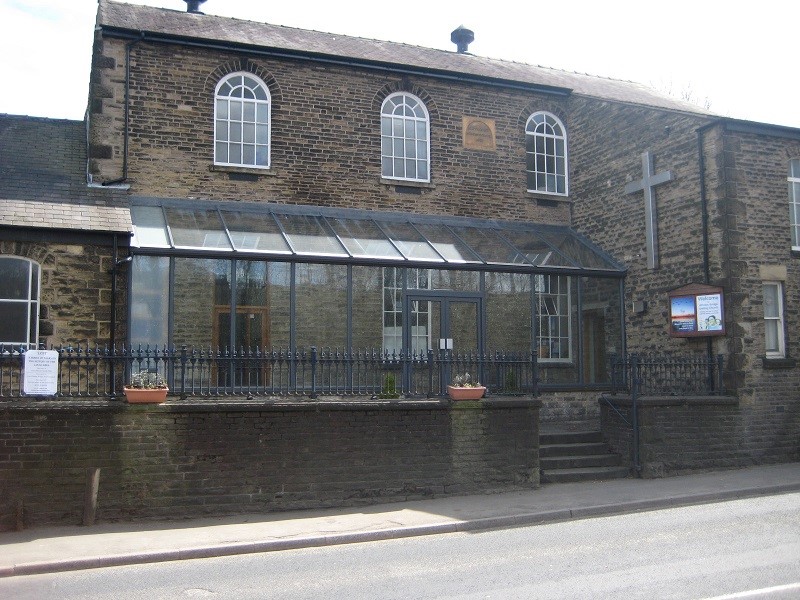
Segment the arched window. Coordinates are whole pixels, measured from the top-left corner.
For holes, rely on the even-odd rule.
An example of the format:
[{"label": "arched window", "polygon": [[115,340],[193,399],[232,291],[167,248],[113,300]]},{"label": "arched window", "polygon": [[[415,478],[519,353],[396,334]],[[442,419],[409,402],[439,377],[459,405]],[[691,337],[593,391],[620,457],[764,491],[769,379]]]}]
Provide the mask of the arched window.
[{"label": "arched window", "polygon": [[0,256],[0,344],[33,348],[38,348],[38,325],[40,278],[40,268],[38,264],[28,259],[9,256]]},{"label": "arched window", "polygon": [[528,120],[526,126],[526,163],[527,185],[527,191],[561,195],[568,195],[566,134],[564,127],[560,120],[550,113],[542,112],[536,112]]},{"label": "arched window", "polygon": [[229,75],[220,81],[216,88],[215,103],[214,164],[221,165],[266,168],[270,167],[270,98],[268,89],[264,82],[251,74],[242,72]]},{"label": "arched window", "polygon": [[429,117],[427,109],[420,99],[408,93],[395,93],[386,98],[381,108],[381,140],[382,176],[386,178],[426,182],[430,181],[429,156]]},{"label": "arched window", "polygon": [[792,250],[800,250],[800,159],[794,159],[790,161],[788,179],[789,198]]}]

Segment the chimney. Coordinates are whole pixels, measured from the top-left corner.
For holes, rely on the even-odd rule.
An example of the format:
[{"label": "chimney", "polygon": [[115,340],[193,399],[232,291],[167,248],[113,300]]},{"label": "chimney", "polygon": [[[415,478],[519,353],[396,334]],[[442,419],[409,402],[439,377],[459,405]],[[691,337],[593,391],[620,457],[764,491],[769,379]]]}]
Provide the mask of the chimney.
[{"label": "chimney", "polygon": [[451,33],[451,41],[457,45],[457,53],[466,53],[468,49],[468,45],[474,40],[474,32],[462,26],[460,26]]},{"label": "chimney", "polygon": [[199,10],[199,6],[207,0],[184,0],[187,5],[187,12],[189,13],[204,14]]}]

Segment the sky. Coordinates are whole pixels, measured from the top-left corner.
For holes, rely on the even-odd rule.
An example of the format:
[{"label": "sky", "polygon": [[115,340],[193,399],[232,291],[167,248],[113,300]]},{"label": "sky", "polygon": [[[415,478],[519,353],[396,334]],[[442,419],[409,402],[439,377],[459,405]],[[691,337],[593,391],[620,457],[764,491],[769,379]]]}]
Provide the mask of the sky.
[{"label": "sky", "polygon": [[[663,3],[644,0],[562,0],[547,2],[531,0],[436,0],[393,2],[374,0],[300,0],[276,2],[272,0],[208,0],[200,7],[204,13],[453,51],[450,33],[461,25],[474,31],[475,39],[468,51],[477,55],[642,83],[673,95],[690,99],[718,115],[800,128],[800,104],[797,100],[798,83],[789,67],[797,52],[797,27],[800,5],[797,1],[769,0],[749,4],[739,0],[672,0]],[[82,120],[86,107],[96,0],[0,0],[0,113]],[[127,0],[132,3],[185,11],[184,0]]]}]

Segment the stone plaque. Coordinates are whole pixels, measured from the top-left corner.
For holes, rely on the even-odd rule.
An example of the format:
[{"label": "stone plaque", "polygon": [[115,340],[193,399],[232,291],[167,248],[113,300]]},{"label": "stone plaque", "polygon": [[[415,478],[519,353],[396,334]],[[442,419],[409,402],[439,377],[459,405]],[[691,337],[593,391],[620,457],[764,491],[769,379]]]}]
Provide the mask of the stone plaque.
[{"label": "stone plaque", "polygon": [[496,151],[495,128],[495,121],[492,119],[487,119],[475,117],[462,117],[463,145],[465,149],[492,151]]},{"label": "stone plaque", "polygon": [[28,350],[24,355],[23,393],[34,395],[53,395],[57,394],[58,372],[58,351],[49,350]]}]

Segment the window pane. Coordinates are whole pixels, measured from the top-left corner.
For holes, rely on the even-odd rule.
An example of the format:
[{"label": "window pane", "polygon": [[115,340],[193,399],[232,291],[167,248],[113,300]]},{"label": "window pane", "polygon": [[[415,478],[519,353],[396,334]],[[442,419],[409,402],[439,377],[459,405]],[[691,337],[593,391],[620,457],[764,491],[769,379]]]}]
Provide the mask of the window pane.
[{"label": "window pane", "polygon": [[244,145],[243,150],[243,164],[248,165],[255,165],[255,145]]},{"label": "window pane", "polygon": [[251,102],[246,102],[248,103],[244,103],[244,107],[243,118],[244,121],[253,122],[255,121],[255,103]]},{"label": "window pane", "polygon": [[242,102],[238,101],[230,101],[230,116],[231,120],[240,121],[242,120]]},{"label": "window pane", "polygon": [[136,242],[141,247],[169,247],[170,245],[163,213],[161,207],[131,206],[131,216],[135,234]]},{"label": "window pane", "polygon": [[165,209],[172,237],[176,247],[199,248],[209,248],[225,250],[231,250],[230,245],[216,210],[202,210],[180,209],[169,207]]},{"label": "window pane", "polygon": [[268,146],[258,145],[256,151],[256,164],[260,166],[268,166]]},{"label": "window pane", "polygon": [[305,215],[279,215],[279,219],[291,245],[298,254],[348,256],[334,235],[319,218]]},{"label": "window pane", "polygon": [[[381,267],[370,267],[354,266],[352,270],[353,287],[352,294],[353,310],[352,337],[353,347],[357,349],[380,349],[384,344],[382,323],[392,331],[395,326],[399,328],[400,322],[394,323],[397,313],[386,307],[383,300],[384,293],[389,294],[390,290],[384,290],[383,286],[382,271]],[[397,347],[399,350],[399,339]]]},{"label": "window pane", "polygon": [[779,309],[778,286],[770,284],[763,287],[764,293],[764,313],[766,318],[779,318]]},{"label": "window pane", "polygon": [[218,99],[216,103],[217,111],[216,117],[219,119],[228,119],[228,101],[223,99]]},{"label": "window pane", "polygon": [[12,302],[6,302],[0,301],[0,344],[26,344],[29,342],[28,337],[28,303]]},{"label": "window pane", "polygon": [[226,330],[220,327],[220,313],[229,308],[231,303],[231,263],[227,260],[183,258],[175,258],[175,299],[183,299],[174,303],[174,344],[179,347],[183,344],[196,347],[230,348],[230,327]]},{"label": "window pane", "polygon": [[257,123],[265,124],[269,122],[269,105],[260,103],[257,105],[256,118]]},{"label": "window pane", "polygon": [[219,141],[228,141],[228,123],[225,121],[218,120],[216,124],[215,132],[216,140]]},{"label": "window pane", "polygon": [[307,349],[311,346],[335,348],[345,348],[347,337],[347,267],[340,265],[296,264],[296,332],[297,348]]},{"label": "window pane", "polygon": [[767,352],[780,352],[778,330],[778,326],[779,322],[775,320],[765,321],[765,348]]},{"label": "window pane", "polygon": [[347,249],[354,256],[358,256],[378,258],[402,259],[401,255],[392,245],[380,229],[371,220],[336,218],[328,221]]},{"label": "window pane", "polygon": [[223,163],[229,162],[228,149],[228,144],[223,142],[219,142],[215,145],[216,153],[215,158],[216,162]]},{"label": "window pane", "polygon": [[243,141],[246,143],[255,143],[255,125],[250,123],[246,123],[243,127]]},{"label": "window pane", "polygon": [[17,299],[26,300],[29,298],[30,284],[30,268],[31,262],[15,258],[0,258],[0,299],[6,300],[11,299]]},{"label": "window pane", "polygon": [[135,256],[131,265],[132,294],[130,307],[131,315],[131,327],[130,338],[132,347],[161,346],[168,344],[169,259],[165,257]]}]

